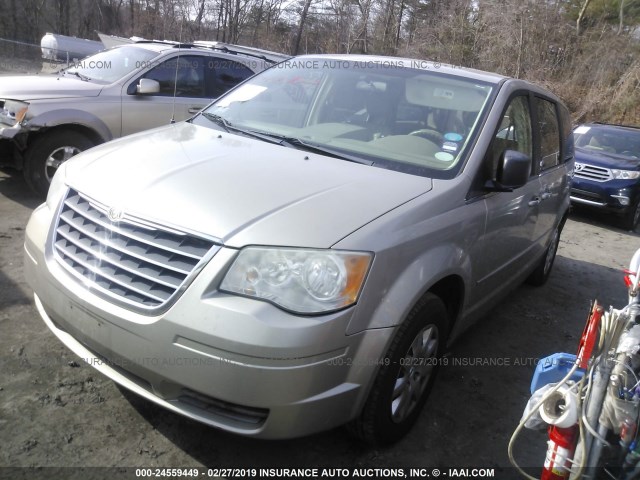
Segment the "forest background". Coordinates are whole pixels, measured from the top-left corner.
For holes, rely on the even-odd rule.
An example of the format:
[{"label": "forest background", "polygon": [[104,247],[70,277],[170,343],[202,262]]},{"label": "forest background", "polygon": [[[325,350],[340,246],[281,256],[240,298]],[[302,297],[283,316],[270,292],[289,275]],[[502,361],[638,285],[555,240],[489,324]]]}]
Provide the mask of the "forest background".
[{"label": "forest background", "polygon": [[97,32],[127,37],[133,36],[180,41],[213,40],[258,47],[292,54],[313,53],[357,53],[401,56],[496,72],[545,85],[564,99],[572,112],[574,122],[596,121],[640,125],[640,0],[0,0],[0,58],[38,57],[40,38],[48,32],[98,40]]}]

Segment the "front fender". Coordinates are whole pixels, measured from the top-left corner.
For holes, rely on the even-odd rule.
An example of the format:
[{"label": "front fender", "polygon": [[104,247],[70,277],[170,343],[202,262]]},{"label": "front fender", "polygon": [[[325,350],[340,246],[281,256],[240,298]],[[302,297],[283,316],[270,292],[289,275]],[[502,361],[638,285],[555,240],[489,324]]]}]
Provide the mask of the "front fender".
[{"label": "front fender", "polygon": [[56,127],[64,125],[78,125],[91,130],[98,136],[100,141],[104,142],[114,139],[113,133],[105,123],[95,115],[86,111],[75,109],[60,109],[58,110],[53,110],[37,114],[32,118],[28,118],[23,125],[23,131],[32,131]]},{"label": "front fender", "polygon": [[[402,271],[391,274],[397,267],[396,259],[391,256],[377,255],[356,313],[348,326],[347,335],[354,334],[366,329],[394,327],[402,323],[419,299],[436,284],[445,278],[456,277],[461,280],[466,292],[471,279],[471,262],[463,247],[452,243],[443,243],[426,251],[409,263]],[[387,274],[396,276],[396,280],[385,289],[384,284],[389,282]],[[371,297],[379,297],[378,302]],[[450,319],[451,323],[456,319]]]}]

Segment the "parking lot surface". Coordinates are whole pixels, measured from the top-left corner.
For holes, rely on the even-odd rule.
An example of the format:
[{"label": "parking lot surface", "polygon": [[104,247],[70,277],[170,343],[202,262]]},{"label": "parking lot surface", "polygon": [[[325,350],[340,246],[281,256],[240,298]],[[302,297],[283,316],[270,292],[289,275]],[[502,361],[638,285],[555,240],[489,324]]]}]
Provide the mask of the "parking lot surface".
[{"label": "parking lot surface", "polygon": [[[360,444],[340,429],[306,438],[286,441],[260,441],[227,434],[170,413],[128,392],[123,391],[65,348],[48,330],[34,308],[32,294],[22,276],[24,227],[32,210],[39,204],[17,172],[0,171],[0,468],[0,477],[10,478],[20,471],[34,479],[41,470],[9,470],[5,467],[169,467],[292,468],[297,467],[358,468],[407,468],[443,469],[470,467],[494,469],[494,478],[517,478],[507,459],[507,444],[528,398],[530,380],[537,360],[558,351],[575,353],[591,300],[597,298],[602,304],[621,307],[627,299],[622,274],[635,250],[640,247],[640,235],[618,229],[613,219],[574,213],[563,231],[554,271],[548,283],[540,288],[521,286],[449,349],[447,365],[441,369],[435,388],[415,428],[400,443],[382,450]],[[514,451],[521,464],[539,469],[547,446],[545,432],[526,432]]]}]

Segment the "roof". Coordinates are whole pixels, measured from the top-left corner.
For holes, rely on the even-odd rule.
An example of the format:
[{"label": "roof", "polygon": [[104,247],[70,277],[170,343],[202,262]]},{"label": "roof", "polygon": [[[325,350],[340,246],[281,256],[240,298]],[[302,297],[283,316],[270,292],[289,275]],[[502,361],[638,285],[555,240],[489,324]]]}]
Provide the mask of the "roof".
[{"label": "roof", "polygon": [[294,57],[298,59],[313,58],[321,58],[327,60],[359,62],[360,63],[373,63],[377,64],[419,69],[427,71],[439,72],[443,73],[486,82],[496,84],[510,78],[505,76],[494,73],[463,67],[440,63],[431,60],[372,55],[336,54],[311,54]]}]

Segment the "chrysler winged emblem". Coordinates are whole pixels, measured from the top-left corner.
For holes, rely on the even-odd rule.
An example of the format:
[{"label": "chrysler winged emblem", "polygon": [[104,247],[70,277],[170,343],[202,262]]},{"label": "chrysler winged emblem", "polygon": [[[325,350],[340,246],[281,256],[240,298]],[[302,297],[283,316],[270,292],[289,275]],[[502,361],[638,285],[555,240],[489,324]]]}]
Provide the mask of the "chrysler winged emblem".
[{"label": "chrysler winged emblem", "polygon": [[108,211],[108,217],[111,222],[118,222],[123,218],[124,214],[123,210],[115,207],[111,207]]}]

